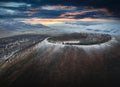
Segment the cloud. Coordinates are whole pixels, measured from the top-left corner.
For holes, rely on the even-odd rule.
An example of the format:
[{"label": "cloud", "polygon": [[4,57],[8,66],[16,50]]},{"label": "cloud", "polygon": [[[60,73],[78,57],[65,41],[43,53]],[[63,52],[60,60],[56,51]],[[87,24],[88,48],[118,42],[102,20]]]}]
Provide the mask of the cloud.
[{"label": "cloud", "polygon": [[[88,17],[92,15],[93,16],[97,16],[100,15],[100,13],[103,15],[110,16],[111,16],[111,15],[107,9],[105,8],[101,8],[99,9],[89,9],[83,10],[72,12],[66,12],[60,15],[59,17],[63,18],[67,18],[65,17],[70,18],[75,18],[73,17],[80,15],[78,16],[83,16],[83,14],[86,18],[88,15]],[[88,14],[87,15],[87,13],[88,13]],[[91,14],[92,13],[94,14]],[[97,15],[97,14],[98,14],[98,15]]]},{"label": "cloud", "polygon": [[69,6],[57,5],[59,6],[55,5],[49,5],[45,6],[33,7],[26,9],[35,13],[31,13],[27,15],[30,17],[34,17],[47,18],[83,18],[87,17],[100,18],[111,17],[112,15],[106,8],[102,8],[96,9],[92,7],[88,6],[78,6],[80,7],[73,6]]},{"label": "cloud", "polygon": [[0,8],[0,18],[25,18],[29,17],[34,16],[34,12],[21,10],[14,9],[6,8]]},{"label": "cloud", "polygon": [[96,19],[96,21],[100,20],[98,21],[103,20],[103,19],[87,18],[79,19],[75,19],[61,18],[30,18],[28,19],[24,18],[22,19],[17,19],[15,20],[19,21],[32,24],[38,24],[49,25],[54,24],[52,25],[59,23],[68,22],[72,22],[77,21],[75,22],[80,21],[95,21]]},{"label": "cloud", "polygon": [[77,9],[77,7],[73,6],[69,6],[55,5],[47,5],[43,6],[40,6],[27,8],[26,10],[33,12],[27,15],[30,17],[34,17],[33,16],[35,17],[46,18],[57,18],[62,14],[65,12],[72,11],[78,10]]},{"label": "cloud", "polygon": [[42,6],[41,9],[44,10],[76,10],[76,7],[74,6],[68,6],[56,5],[45,5],[47,6]]},{"label": "cloud", "polygon": [[24,3],[20,2],[22,3],[18,2],[20,3],[14,2],[0,2],[0,6],[3,7],[15,7],[13,8],[22,7],[31,7],[31,4]]},{"label": "cloud", "polygon": [[[92,6],[96,8],[105,8],[109,9],[110,12],[115,14],[117,18],[118,15],[120,18],[120,11],[119,10],[120,8],[119,3],[120,5],[120,0],[0,0],[1,1],[10,3],[8,2],[13,1],[14,3],[14,1],[18,2],[23,1],[24,2],[33,4],[38,6],[53,5],[60,5],[58,4],[65,6],[63,5],[70,6],[77,6],[75,7],[80,6],[87,5]],[[5,6],[11,6],[9,3],[8,5],[3,5]],[[17,7],[18,7],[18,5],[16,6],[12,5],[12,6]],[[0,2],[2,6],[4,6],[2,5],[4,4]]]},{"label": "cloud", "polygon": [[[22,6],[26,5],[27,6],[29,5],[27,3],[23,3],[19,4],[21,3],[5,2],[7,3],[3,2],[2,3],[4,4],[0,4],[2,6],[7,6],[5,7],[0,7],[0,12],[1,10],[0,17],[3,18],[32,18],[36,17],[41,18],[71,18],[69,19],[73,18],[77,18],[75,19],[90,17],[97,18],[101,18],[111,16],[111,15],[107,9],[106,8],[102,8],[96,9],[90,6],[75,6],[59,5],[49,5],[41,6],[34,4],[36,5],[31,5],[30,3],[31,7],[27,7],[27,9],[26,7],[22,8]],[[18,7],[16,8],[11,8],[12,6],[14,7]]]},{"label": "cloud", "polygon": [[8,15],[16,15],[17,13],[17,11],[10,9],[4,8],[0,8],[0,15],[5,15],[3,16]]}]

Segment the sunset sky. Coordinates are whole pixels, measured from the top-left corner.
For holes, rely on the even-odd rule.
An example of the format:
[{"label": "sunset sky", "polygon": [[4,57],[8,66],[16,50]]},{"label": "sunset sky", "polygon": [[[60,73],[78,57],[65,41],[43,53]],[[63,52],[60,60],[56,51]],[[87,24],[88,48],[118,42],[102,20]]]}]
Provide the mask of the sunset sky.
[{"label": "sunset sky", "polygon": [[69,32],[94,32],[109,33],[119,33],[119,24],[120,24],[119,20],[120,16],[120,12],[119,10],[120,8],[119,3],[120,5],[120,0],[0,0],[0,37],[22,34],[27,34],[31,33],[38,34],[53,34]]},{"label": "sunset sky", "polygon": [[[100,6],[97,2],[99,2],[100,0],[96,2],[94,0],[87,0],[79,2],[80,1],[78,0],[65,0],[67,1],[62,0],[58,0],[54,1],[50,0],[36,0],[36,2],[31,0],[22,0],[18,2],[18,0],[5,0],[8,2],[2,1],[0,3],[0,18],[4,19],[9,18],[22,21],[23,22],[27,22],[33,24],[38,24],[40,23],[45,25],[52,24],[60,22],[84,20],[106,19],[107,18],[118,17],[118,15],[116,13],[107,7],[111,4],[107,4],[106,6]],[[92,2],[96,3],[100,7],[96,7],[93,5],[91,5]],[[91,4],[89,6],[88,3],[90,3]],[[105,2],[104,0],[103,3]],[[102,0],[100,1],[102,2]],[[79,6],[78,4],[79,3]]]}]

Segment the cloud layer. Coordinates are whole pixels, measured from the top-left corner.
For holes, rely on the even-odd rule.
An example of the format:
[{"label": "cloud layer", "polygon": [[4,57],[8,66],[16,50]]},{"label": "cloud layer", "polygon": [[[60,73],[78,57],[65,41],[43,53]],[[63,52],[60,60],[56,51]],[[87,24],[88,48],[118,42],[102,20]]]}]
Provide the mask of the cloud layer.
[{"label": "cloud layer", "polygon": [[[0,1],[7,2],[24,2],[39,5],[37,6],[41,6],[42,4],[42,6],[49,5],[60,5],[58,4],[62,5],[66,5],[69,6],[73,5],[76,6],[87,5],[92,6],[96,8],[107,8],[110,12],[114,14],[118,17],[120,17],[120,10],[119,12],[120,6],[119,7],[120,3],[120,0],[2,0]],[[10,5],[9,3],[8,5]]]},{"label": "cloud layer", "polygon": [[17,3],[18,2],[0,2],[0,7],[12,7],[16,8],[21,7],[31,7],[31,4],[29,4],[21,2]]},{"label": "cloud layer", "polygon": [[0,18],[31,18],[35,17],[42,18],[76,18],[76,19],[88,17],[95,18],[102,18],[109,17],[113,16],[108,10],[107,8],[101,8],[97,9],[90,6],[75,6],[59,5],[45,5],[39,6],[35,4],[22,3],[12,2],[1,2],[0,5]]}]

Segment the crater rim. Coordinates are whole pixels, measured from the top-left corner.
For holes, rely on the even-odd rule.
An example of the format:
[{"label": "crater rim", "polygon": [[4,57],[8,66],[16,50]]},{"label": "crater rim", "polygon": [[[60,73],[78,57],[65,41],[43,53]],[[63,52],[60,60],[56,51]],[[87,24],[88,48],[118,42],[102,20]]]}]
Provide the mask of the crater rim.
[{"label": "crater rim", "polygon": [[64,45],[96,45],[108,42],[112,39],[112,36],[109,34],[95,33],[73,33],[69,34],[64,34],[56,36],[54,36],[47,38],[47,41],[50,43]]}]

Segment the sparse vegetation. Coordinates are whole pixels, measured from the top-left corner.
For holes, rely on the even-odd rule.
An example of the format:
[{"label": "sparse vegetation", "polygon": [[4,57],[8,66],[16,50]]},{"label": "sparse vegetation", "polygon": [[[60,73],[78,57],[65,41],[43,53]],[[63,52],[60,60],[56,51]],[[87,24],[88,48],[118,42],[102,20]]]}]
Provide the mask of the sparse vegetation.
[{"label": "sparse vegetation", "polygon": [[20,51],[29,47],[33,45],[47,37],[47,35],[39,35],[29,34],[31,35],[27,34],[25,35],[21,35],[9,37],[3,38],[0,39],[0,59],[5,57],[7,59],[11,54],[11,57],[13,53],[14,54],[16,52]]}]

